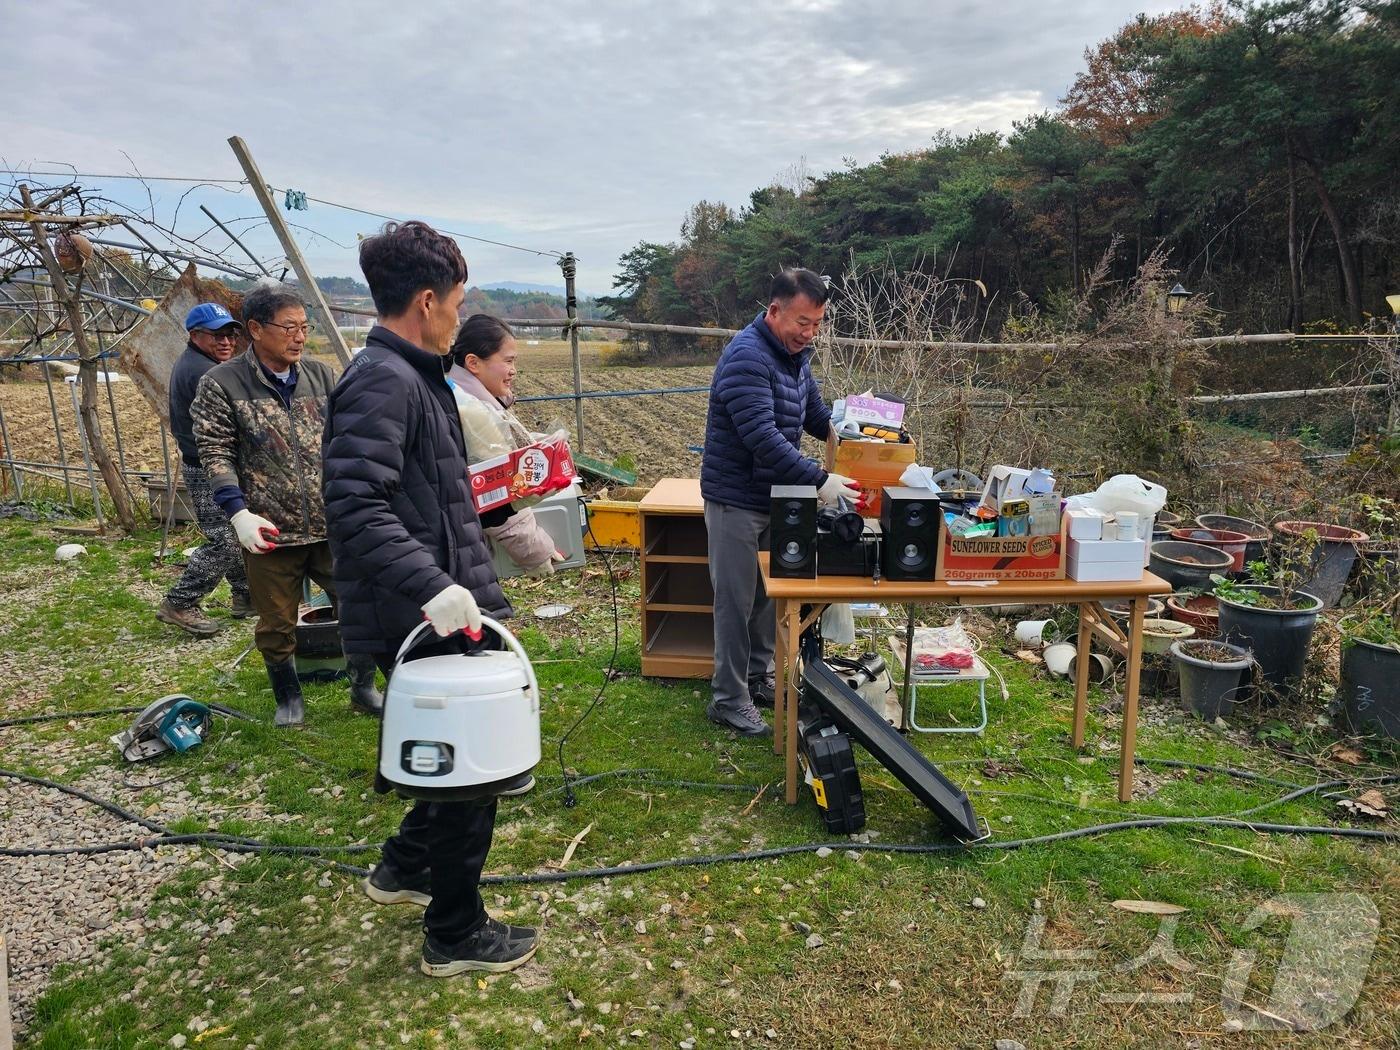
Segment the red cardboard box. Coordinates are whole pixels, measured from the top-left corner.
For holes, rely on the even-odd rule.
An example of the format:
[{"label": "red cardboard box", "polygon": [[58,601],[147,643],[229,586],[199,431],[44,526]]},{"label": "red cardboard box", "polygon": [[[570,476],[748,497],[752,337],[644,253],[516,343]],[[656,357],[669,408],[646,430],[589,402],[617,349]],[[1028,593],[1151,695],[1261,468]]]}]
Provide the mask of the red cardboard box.
[{"label": "red cardboard box", "polygon": [[541,441],[512,451],[504,455],[469,465],[468,472],[472,503],[478,514],[525,497],[542,496],[565,488],[576,479],[576,471],[568,441],[560,439]]},{"label": "red cardboard box", "polygon": [[940,522],[940,536],[935,568],[935,581],[995,580],[1061,580],[1066,578],[1066,517],[1062,517],[1060,532],[1052,535],[1009,537],[983,537],[967,538],[955,536],[948,530],[945,520]]}]

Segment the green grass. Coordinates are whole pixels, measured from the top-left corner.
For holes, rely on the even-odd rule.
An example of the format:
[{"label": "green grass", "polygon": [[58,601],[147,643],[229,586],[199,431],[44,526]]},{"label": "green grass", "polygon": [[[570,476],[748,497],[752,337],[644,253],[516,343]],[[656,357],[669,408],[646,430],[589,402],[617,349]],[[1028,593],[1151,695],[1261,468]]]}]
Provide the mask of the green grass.
[{"label": "green grass", "polygon": [[[23,1045],[46,1048],[167,1046],[180,1033],[191,1047],[650,1045],[733,1045],[733,1037],[779,1046],[991,1046],[999,1036],[1039,1047],[1210,1046],[1223,1032],[1219,982],[1236,948],[1257,951],[1253,1002],[1264,1004],[1287,939],[1281,919],[1245,933],[1245,917],[1277,893],[1358,891],[1375,902],[1384,924],[1361,998],[1345,1018],[1318,1034],[1229,1034],[1231,1044],[1394,1046],[1397,1020],[1397,851],[1394,845],[1188,826],[1134,831],[1020,849],[917,856],[861,852],[682,868],[600,881],[484,887],[488,908],[511,921],[544,927],[538,961],[513,975],[433,981],[417,973],[421,912],[369,903],[353,877],[307,861],[187,849],[151,907],[145,943],[113,943],[103,964],[64,968],[39,1004]],[[227,703],[264,721],[217,721],[205,747],[143,767],[123,767],[106,738],[123,724],[114,717],[0,730],[4,765],[66,781],[110,769],[138,784],[116,800],[139,811],[187,790],[194,801],[174,828],[230,832],[293,844],[376,843],[395,828],[405,803],[371,791],[376,724],[349,712],[343,684],[309,686],[305,732],[271,729],[272,701],[256,654],[228,670],[252,637],[248,624],[233,624],[213,642],[188,641],[150,615],[175,569],[153,565],[154,538],[89,542],[90,558],[56,567],[49,526],[0,521],[0,641],[9,673],[0,680],[0,710],[28,712],[134,705],[175,690]],[[623,558],[621,675],[569,746],[568,761],[580,774],[645,767],[665,779],[765,786],[764,792],[676,787],[638,777],[601,779],[580,787],[577,808],[562,806],[553,745],[596,693],[611,652],[608,579],[595,559],[584,574],[507,585],[544,692],[545,759],[535,794],[502,803],[489,873],[547,871],[587,826],[570,869],[825,841],[810,795],[793,809],[782,804],[781,763],[769,746],[720,734],[703,719],[704,683],[647,681],[639,676],[635,561]],[[998,653],[1012,700],[994,699],[985,736],[913,738],[972,798],[997,840],[1033,836],[1112,820],[1125,811],[1153,814],[1228,813],[1271,801],[1286,789],[1201,773],[1156,769],[1141,774],[1147,796],[1121,807],[1116,800],[1117,724],[1100,692],[1091,698],[1089,747],[1079,756],[1067,744],[1071,688]],[[1018,983],[1006,971],[1074,966],[1018,958],[1030,915],[1046,916],[1042,948],[1098,950],[1097,970],[1134,960],[1152,941],[1159,919],[1111,907],[1121,897],[1184,906],[1174,944],[1195,968],[1186,974],[1159,962],[1078,988],[1064,1017],[1047,1014],[1051,988],[1042,988],[1033,1017],[1014,1017]],[[1325,774],[1190,720],[1160,718],[1140,730],[1139,755],[1234,766],[1309,784]],[[876,844],[944,842],[937,824],[887,772],[860,754],[870,833]],[[1337,821],[1331,802],[1307,798],[1263,811],[1257,819],[1311,825]],[[1191,1004],[1150,1006],[1099,1002],[1099,992],[1191,992]],[[571,617],[539,621],[529,610],[555,600],[575,605]],[[810,950],[795,923],[808,924],[826,943]],[[1298,726],[1299,738],[1321,750],[1320,729]],[[195,1020],[215,1033],[196,1043]],[[344,858],[368,865],[374,852]]]}]

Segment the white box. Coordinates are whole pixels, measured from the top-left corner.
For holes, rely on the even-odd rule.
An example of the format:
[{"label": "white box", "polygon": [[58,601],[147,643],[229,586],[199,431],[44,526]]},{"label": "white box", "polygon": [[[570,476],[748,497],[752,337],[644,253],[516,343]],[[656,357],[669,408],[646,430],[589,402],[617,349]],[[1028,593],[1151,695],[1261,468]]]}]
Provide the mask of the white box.
[{"label": "white box", "polygon": [[1002,501],[1024,498],[1024,486],[1031,474],[1030,470],[1002,465],[996,465],[991,468],[979,503],[1000,512]]},{"label": "white box", "polygon": [[1080,582],[1134,582],[1142,579],[1143,567],[1140,560],[1126,561],[1082,562],[1071,554],[1067,562],[1067,574],[1070,579]]},{"label": "white box", "polygon": [[[566,555],[565,562],[555,564],[555,571],[561,571],[581,567],[587,562],[583,540],[584,530],[582,512],[578,502],[580,490],[576,483],[563,490],[544,497],[532,507],[537,522],[554,540],[558,551]],[[493,564],[499,580],[522,575],[525,571],[512,560],[506,552],[492,543]]]},{"label": "white box", "polygon": [[1140,540],[1127,541],[1106,539],[1096,540],[1084,540],[1071,537],[1068,543],[1068,556],[1077,560],[1082,564],[1135,561],[1141,566],[1145,544]]},{"label": "white box", "polygon": [[1092,508],[1073,507],[1066,510],[1069,521],[1068,534],[1071,540],[1089,540],[1096,541],[1102,539],[1104,526],[1107,516],[1102,512]]}]

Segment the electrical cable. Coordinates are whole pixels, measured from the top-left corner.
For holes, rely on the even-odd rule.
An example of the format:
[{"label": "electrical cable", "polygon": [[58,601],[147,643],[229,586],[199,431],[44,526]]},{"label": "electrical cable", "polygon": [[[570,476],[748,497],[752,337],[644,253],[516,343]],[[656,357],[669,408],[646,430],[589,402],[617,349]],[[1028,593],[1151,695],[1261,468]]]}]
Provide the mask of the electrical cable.
[{"label": "electrical cable", "polygon": [[602,557],[608,574],[612,599],[614,636],[612,653],[599,690],[593,700],[581,715],[559,739],[557,751],[558,763],[563,780],[564,804],[566,808],[574,808],[578,802],[564,758],[565,745],[571,736],[591,714],[601,701],[608,686],[612,680],[620,645],[620,630],[616,578],[611,561],[606,551],[600,546],[592,529],[591,520],[585,500],[580,495],[578,503],[590,538]]}]

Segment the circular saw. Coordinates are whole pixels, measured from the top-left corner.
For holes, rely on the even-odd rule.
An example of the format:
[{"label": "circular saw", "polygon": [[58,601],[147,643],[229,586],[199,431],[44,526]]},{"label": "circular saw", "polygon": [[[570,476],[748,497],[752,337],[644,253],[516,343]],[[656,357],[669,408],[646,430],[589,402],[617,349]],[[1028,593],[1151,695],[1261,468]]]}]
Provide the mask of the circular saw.
[{"label": "circular saw", "polygon": [[202,744],[208,734],[212,720],[210,708],[183,694],[172,694],[154,701],[138,714],[130,727],[110,738],[126,760],[133,762],[142,761],[170,751],[184,753]]}]

